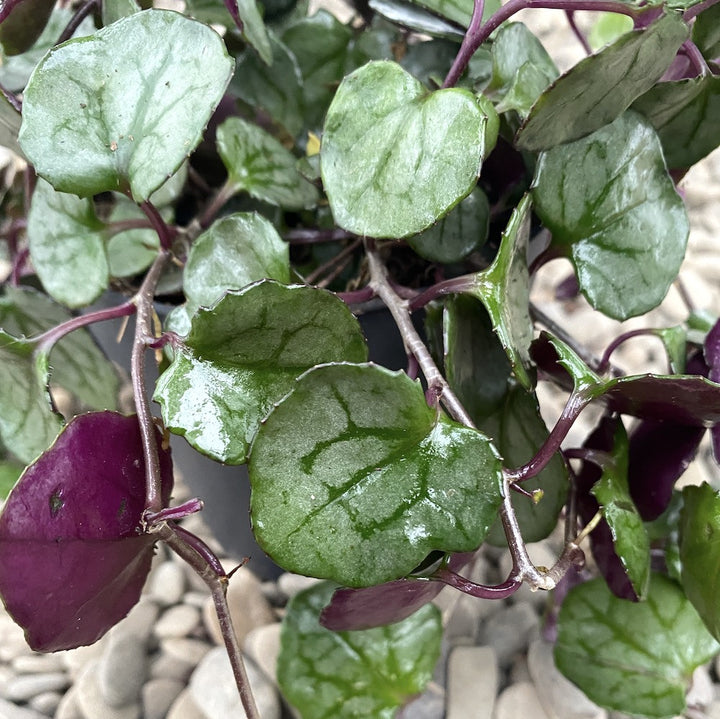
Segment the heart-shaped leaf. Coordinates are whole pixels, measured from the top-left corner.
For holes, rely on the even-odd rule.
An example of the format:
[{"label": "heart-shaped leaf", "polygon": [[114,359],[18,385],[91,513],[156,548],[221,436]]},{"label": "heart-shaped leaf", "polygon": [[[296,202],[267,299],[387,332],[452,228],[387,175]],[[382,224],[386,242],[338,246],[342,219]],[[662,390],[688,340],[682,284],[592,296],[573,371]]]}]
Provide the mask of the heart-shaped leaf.
[{"label": "heart-shaped leaf", "polygon": [[388,626],[361,631],[333,632],[319,625],[318,616],[335,588],[330,582],[323,582],[299,594],[290,601],[281,632],[281,645],[277,668],[279,684],[284,695],[305,719],[322,716],[343,719],[362,716],[377,719],[393,719],[398,708],[422,690],[430,679],[440,652],[442,629],[439,611],[433,606],[426,606],[403,621]]},{"label": "heart-shaped leaf", "polygon": [[289,248],[268,220],[256,213],[236,213],[216,221],[192,246],[184,270],[184,289],[187,299],[187,310],[191,314],[200,306],[209,307],[216,303],[227,290],[237,290],[259,280],[267,278],[286,283],[290,281]]},{"label": "heart-shaped leaf", "polygon": [[55,411],[48,389],[48,355],[33,356],[33,345],[26,341],[18,340],[0,329],[0,441],[9,448],[16,457],[25,463],[29,463],[48,447],[59,431],[63,423],[62,417]]},{"label": "heart-shaped leaf", "polygon": [[402,373],[394,373],[377,366],[330,365],[309,371],[298,380],[293,391],[273,411],[256,434],[249,462],[253,526],[258,543],[284,568],[303,574],[334,579],[349,587],[374,585],[408,575],[432,550],[465,552],[478,548],[501,504],[501,467],[496,451],[485,435],[444,418],[426,404],[422,387]]},{"label": "heart-shaped leaf", "polygon": [[591,490],[603,511],[603,516],[609,528],[615,552],[620,560],[638,599],[644,599],[648,589],[650,574],[650,548],[649,539],[640,515],[631,498],[628,485],[628,453],[629,445],[624,426],[618,421],[616,425],[612,453],[602,467],[602,474]]},{"label": "heart-shaped leaf", "polygon": [[410,246],[422,257],[431,261],[446,263],[459,262],[483,244],[487,237],[490,213],[489,204],[485,193],[477,187],[449,213],[436,224],[420,234],[409,239]]},{"label": "heart-shaped leaf", "polygon": [[555,660],[562,673],[581,688],[593,701],[609,709],[650,717],[668,717],[683,713],[685,706],[685,695],[690,683],[693,670],[710,659],[720,647],[708,632],[697,613],[678,585],[662,575],[653,573],[646,602],[634,603],[615,597],[600,577],[572,588],[564,600],[558,619],[558,637],[555,649]]},{"label": "heart-shaped leaf", "polygon": [[490,316],[496,332],[510,360],[517,380],[528,390],[535,384],[529,370],[531,365],[529,350],[532,340],[533,328],[529,313],[529,277],[527,263],[527,242],[529,237],[531,200],[530,195],[526,195],[514,211],[503,234],[500,249],[491,267],[477,274],[475,284],[470,292],[483,302]]},{"label": "heart-shaped leaf", "polygon": [[253,197],[286,209],[297,210],[313,206],[317,203],[318,193],[314,185],[301,176],[297,168],[297,159],[279,141],[258,126],[236,117],[230,117],[217,128],[217,141],[218,151],[228,171],[228,182],[234,191],[246,191]]},{"label": "heart-shaped leaf", "polygon": [[[360,630],[383,626],[404,620],[436,597],[445,586],[442,582],[403,578],[375,586],[360,588],[340,588],[335,590],[330,601],[320,614],[320,622],[323,627],[336,631]],[[451,571],[458,572],[473,558],[473,553],[453,554],[446,565]]]},{"label": "heart-shaped leaf", "polygon": [[104,241],[104,225],[95,215],[92,200],[79,198],[75,195],[55,191],[50,184],[40,178],[34,191],[27,227],[29,247],[33,265],[47,292],[56,300],[72,308],[83,307],[93,302],[107,288],[109,281],[109,270]]},{"label": "heart-shaped leaf", "polygon": [[237,292],[229,292],[210,310],[201,308],[192,319],[192,328],[184,344],[176,349],[173,362],[157,383],[155,398],[161,405],[165,424],[171,431],[183,435],[198,450],[219,461],[235,464],[244,462],[251,442],[261,422],[276,402],[292,389],[295,378],[316,364],[341,361],[364,362],[367,357],[367,348],[358,323],[345,304],[331,293],[306,286],[285,286],[267,280]]},{"label": "heart-shaped leaf", "polygon": [[538,99],[517,135],[517,144],[524,149],[537,152],[581,138],[612,122],[628,108],[634,100],[648,90],[658,81],[675,57],[677,50],[688,35],[688,27],[678,13],[668,13],[647,27],[626,34],[597,54],[584,59],[562,76]]},{"label": "heart-shaped leaf", "polygon": [[[52,368],[52,383],[64,387],[90,409],[116,409],[119,380],[115,369],[86,329],[77,329],[55,344],[50,353],[50,364]],[[5,295],[0,298],[0,327],[15,337],[31,337],[71,319],[71,314],[44,295],[29,288],[5,286]]]},{"label": "heart-shaped leaf", "polygon": [[700,485],[683,488],[683,508],[681,512],[680,531],[680,558],[682,566],[682,585],[688,597],[710,631],[716,639],[720,639],[720,595],[718,584],[720,577],[720,545],[718,541],[720,530],[720,495],[708,483]]},{"label": "heart-shaped leaf", "polygon": [[662,151],[657,136],[647,120],[635,113],[629,112],[588,137],[550,150],[540,155],[533,186],[534,207],[543,224],[552,232],[553,243],[559,248],[570,253],[576,268],[581,289],[593,306],[610,317],[622,320],[648,311],[660,303],[678,272],[685,253],[689,224],[684,205],[666,171]]},{"label": "heart-shaped leaf", "polygon": [[467,90],[453,88],[430,93],[414,78],[394,62],[370,62],[345,78],[339,87],[327,114],[321,152],[322,177],[335,220],[341,227],[357,234],[378,237],[405,237],[424,230],[444,215],[472,190],[476,183],[484,155],[490,148],[486,136],[491,122],[487,103],[481,103]]},{"label": "heart-shaped leaf", "polygon": [[[50,449],[27,469],[6,502],[0,518],[0,594],[8,611],[23,628],[29,645],[37,651],[56,651],[93,643],[124,616],[138,600],[153,557],[154,537],[140,533],[140,519],[145,507],[145,469],[138,419],[108,412],[80,415],[70,422]],[[172,488],[172,467],[169,451],[161,449],[161,438],[158,433],[163,502],[167,502]]]},{"label": "heart-shaped leaf", "polygon": [[720,145],[720,139],[716,131],[715,119],[720,111],[720,77],[709,74],[695,78],[659,83],[635,102],[633,108],[648,118],[656,130],[661,141],[668,167],[684,169],[690,167]]},{"label": "heart-shaped leaf", "polygon": [[50,51],[35,70],[25,92],[20,144],[40,175],[60,191],[87,197],[107,190],[130,191],[137,202],[145,201],[179,166],[200,141],[204,127],[221,98],[234,68],[220,37],[207,26],[171,11],[149,10],[126,17],[81,41],[68,41]]}]

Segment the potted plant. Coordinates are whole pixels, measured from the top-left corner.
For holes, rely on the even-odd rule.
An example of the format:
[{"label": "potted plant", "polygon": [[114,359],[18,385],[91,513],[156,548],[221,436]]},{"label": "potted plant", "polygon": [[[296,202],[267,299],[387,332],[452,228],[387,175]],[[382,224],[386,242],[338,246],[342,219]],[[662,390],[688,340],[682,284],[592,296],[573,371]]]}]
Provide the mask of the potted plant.
[{"label": "potted plant", "polygon": [[[555,655],[560,670],[603,707],[659,718],[683,712],[689,674],[719,650],[720,608],[712,577],[719,555],[720,497],[710,485],[674,489],[707,430],[720,455],[720,324],[692,311],[680,327],[648,327],[619,335],[599,359],[529,302],[529,283],[542,265],[560,256],[572,261],[575,287],[598,313],[621,320],[644,314],[662,302],[683,261],[690,224],[676,182],[716,145],[720,8],[713,0],[647,3],[616,0],[511,0],[507,3],[376,0],[357,3],[351,23],[296,2],[188,2],[183,12],[140,8],[134,0],[94,0],[68,8],[31,0],[10,0],[0,10],[2,143],[26,163],[4,186],[1,248],[9,268],[0,299],[0,468],[8,496],[0,520],[0,595],[34,649],[50,651],[93,643],[137,602],[156,542],[165,542],[199,572],[211,589],[246,713],[257,717],[224,597],[229,578],[208,546],[177,524],[203,502],[173,503],[168,432],[183,436],[194,450],[224,465],[248,468],[253,532],[263,550],[284,569],[329,580],[298,596],[287,609],[279,667],[280,687],[303,716],[389,716],[428,680],[439,651],[440,619],[430,602],[444,585],[487,601],[511,595],[523,584],[545,592],[562,586]],[[573,28],[575,10],[599,11],[602,47],[561,76],[542,45],[513,15],[526,7],[565,11]],[[117,374],[87,333],[97,323],[132,315],[135,327],[129,352],[135,415],[117,413]],[[376,304],[387,308],[408,355],[406,368],[395,372],[372,362],[357,316]],[[659,337],[667,354],[667,373],[623,375],[611,362],[616,346],[640,333]],[[472,583],[461,572],[483,541],[509,546],[513,570],[498,587]],[[525,544],[549,535],[560,520],[565,526],[565,548],[550,568],[533,566]],[[549,432],[541,419],[535,389],[540,380],[567,391],[565,408]],[[578,447],[562,443],[590,403],[604,407],[600,421]],[[111,287],[125,297],[99,310],[87,308]],[[160,366],[158,382],[145,383],[149,349]],[[585,551],[593,552],[598,576],[582,572]],[[399,673],[390,664],[404,655],[421,658]],[[173,305],[160,323],[157,300]]]}]

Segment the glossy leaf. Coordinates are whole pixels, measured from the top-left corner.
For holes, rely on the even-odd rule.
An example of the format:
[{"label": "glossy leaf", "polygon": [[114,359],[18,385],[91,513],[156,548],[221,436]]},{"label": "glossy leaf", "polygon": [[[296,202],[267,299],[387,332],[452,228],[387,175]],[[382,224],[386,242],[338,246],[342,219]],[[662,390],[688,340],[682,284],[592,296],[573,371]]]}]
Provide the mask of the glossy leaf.
[{"label": "glossy leaf", "polygon": [[255,49],[262,60],[268,65],[272,64],[273,59],[272,46],[259,9],[256,0],[233,0],[237,6],[239,16],[243,24],[243,29],[242,33],[247,42]]},{"label": "glossy leaf", "polygon": [[[337,588],[320,615],[320,623],[323,627],[335,631],[361,630],[388,625],[405,619],[433,600],[445,586],[442,582],[417,580],[412,578],[405,578],[374,586],[354,589],[348,588]],[[453,554],[448,561],[448,567],[451,571],[458,572],[473,558],[473,553]]]},{"label": "glossy leaf", "polygon": [[217,221],[195,241],[191,249],[184,270],[184,289],[187,299],[188,310],[191,315],[200,306],[209,307],[216,303],[227,290],[238,290],[258,280],[267,278],[286,283],[290,281],[289,252],[287,243],[283,242],[270,222],[257,213],[236,213]]},{"label": "glossy leaf", "polygon": [[629,444],[626,432],[621,422],[617,422],[611,458],[603,465],[601,477],[594,485],[591,490],[603,511],[603,516],[608,525],[615,551],[623,566],[638,599],[644,599],[648,590],[650,575],[650,546],[649,539],[640,515],[631,498],[628,483],[628,458]]},{"label": "glossy leaf", "polygon": [[498,113],[516,109],[522,117],[526,116],[539,95],[558,77],[558,72],[552,60],[540,42],[522,23],[508,23],[500,28],[492,44],[492,78],[488,91],[501,100],[497,107]]},{"label": "glossy leaf", "polygon": [[626,113],[610,125],[581,140],[549,150],[540,157],[533,185],[534,207],[543,224],[552,232],[554,245],[570,254],[577,271],[579,284],[592,306],[611,317],[622,320],[647,312],[661,302],[678,272],[684,256],[689,229],[685,207],[665,169],[662,151],[654,131],[645,119],[634,113]]},{"label": "glossy leaf", "polygon": [[370,8],[389,21],[406,28],[438,38],[453,39],[461,40],[466,32],[461,26],[438,16],[408,0],[369,0]]},{"label": "glossy leaf", "polygon": [[702,427],[680,424],[671,420],[659,421],[652,419],[645,419],[636,426],[631,435],[629,449],[629,488],[634,501],[644,520],[653,520],[665,511],[671,500],[675,484],[695,458],[701,440],[706,430]]},{"label": "glossy leaf", "polygon": [[109,190],[130,191],[135,201],[144,201],[176,170],[201,139],[202,131],[223,94],[232,72],[232,63],[219,36],[207,26],[170,11],[149,10],[126,17],[81,41],[70,41],[52,49],[36,68],[25,92],[20,144],[40,175],[60,191],[86,196]]},{"label": "glossy leaf", "polygon": [[529,278],[526,255],[530,229],[531,203],[530,195],[526,195],[514,211],[503,234],[500,249],[490,269],[477,274],[475,286],[470,292],[483,302],[490,316],[496,332],[511,362],[516,379],[527,389],[531,389],[533,385],[530,369],[529,347],[532,340],[533,328],[529,313]]},{"label": "glossy leaf", "polygon": [[422,85],[394,62],[371,62],[343,79],[326,117],[321,154],[322,177],[335,220],[343,228],[361,235],[380,237],[406,237],[425,229],[447,213],[475,186],[484,154],[489,148],[485,138],[491,119],[471,92],[455,88],[428,93]]},{"label": "glossy leaf", "polygon": [[555,649],[555,661],[562,673],[581,688],[591,700],[609,709],[650,717],[668,717],[683,713],[685,706],[685,693],[689,687],[693,670],[710,659],[720,647],[705,629],[700,618],[677,584],[659,574],[652,574],[649,593],[646,602],[633,603],[614,597],[600,577],[573,588],[564,600],[558,619],[559,634]]},{"label": "glossy leaf", "polygon": [[82,307],[94,302],[107,287],[109,282],[109,270],[104,241],[104,225],[96,217],[91,199],[82,199],[74,195],[57,192],[45,181],[39,180],[33,195],[27,228],[30,253],[34,267],[47,292],[56,300],[72,308]]},{"label": "glossy leaf", "polygon": [[[106,357],[87,330],[79,328],[56,343],[50,353],[50,364],[52,368],[52,382],[65,388],[91,409],[115,409],[119,384],[118,375],[112,363]],[[0,328],[16,337],[31,337],[72,318],[71,314],[42,294],[27,288],[16,288],[6,285],[4,296],[0,298]]]},{"label": "glossy leaf", "polygon": [[711,633],[716,639],[720,638],[720,595],[718,584],[720,577],[720,496],[710,485],[705,483],[700,486],[684,487],[683,492],[683,506],[680,523],[680,552],[682,585],[688,597]]},{"label": "glossy leaf", "polygon": [[405,620],[388,626],[354,632],[333,632],[321,626],[318,621],[319,614],[333,593],[334,585],[324,582],[300,593],[290,601],[281,631],[281,644],[277,670],[279,683],[284,695],[304,719],[331,717],[342,719],[361,716],[382,719],[393,719],[398,708],[422,690],[430,679],[440,652],[442,626],[439,611],[433,606],[426,606]]},{"label": "glossy leaf", "polygon": [[653,333],[661,339],[667,353],[670,370],[673,374],[683,374],[685,371],[687,348],[687,332],[684,326],[679,325],[673,327],[654,329]]},{"label": "glossy leaf", "polygon": [[[0,594],[9,613],[24,628],[27,642],[35,651],[56,651],[93,643],[124,616],[138,600],[153,558],[154,536],[140,533],[140,520],[145,507],[145,471],[138,419],[108,412],[79,415],[69,424],[49,450],[27,469],[8,499],[0,517]],[[164,503],[168,501],[172,486],[172,467],[169,452],[161,448],[161,437],[157,435]]]},{"label": "glossy leaf", "polygon": [[314,206],[319,198],[315,186],[302,177],[297,168],[297,158],[269,133],[257,126],[237,117],[231,117],[224,121],[217,130],[217,141],[218,151],[228,171],[228,182],[234,191],[246,191],[253,197],[286,209],[297,210]]},{"label": "glossy leaf", "polygon": [[583,60],[562,76],[539,98],[517,135],[517,144],[524,149],[537,152],[584,137],[610,123],[622,114],[634,100],[648,90],[658,81],[675,57],[677,50],[688,35],[688,28],[679,14],[669,13],[645,28],[628,33],[600,52]]},{"label": "glossy leaf", "polygon": [[[420,5],[441,17],[444,17],[464,27],[469,25],[473,10],[473,3],[468,0],[414,0]],[[495,12],[500,8],[500,0],[489,0],[483,7],[483,21],[485,21]]]},{"label": "glossy leaf", "polygon": [[551,375],[558,384],[566,385],[565,379],[567,376],[571,380],[570,387],[579,391],[584,390],[602,385],[602,381],[566,343],[543,330],[532,346],[532,357],[540,369]]},{"label": "glossy leaf", "polygon": [[693,25],[692,32],[692,39],[707,59],[712,59],[720,55],[720,8],[713,5],[698,15]]},{"label": "glossy leaf", "polygon": [[429,260],[444,263],[452,263],[460,261],[483,244],[487,238],[490,210],[486,195],[481,189],[475,188],[469,195],[435,225],[408,240],[411,247],[422,257]]},{"label": "glossy leaf", "polygon": [[21,461],[29,463],[48,447],[59,431],[63,423],[62,418],[54,409],[47,385],[48,369],[47,356],[33,357],[31,344],[17,339],[0,329],[0,440]]},{"label": "glossy leaf", "polygon": [[[501,408],[492,416],[480,425],[481,430],[493,438],[506,467],[520,467],[533,457],[548,437],[548,430],[540,414],[537,397],[517,386],[510,390]],[[530,491],[538,487],[543,493],[538,503],[513,491],[512,500],[524,540],[528,542],[536,542],[548,536],[557,526],[558,518],[565,504],[568,490],[568,478],[566,466],[560,455],[556,454],[535,480],[530,481],[525,488]],[[493,525],[487,539],[490,544],[505,547],[507,541],[499,519]]]},{"label": "glossy leaf", "polygon": [[256,539],[268,554],[289,571],[332,579],[350,587],[368,586],[407,576],[432,550],[465,552],[479,547],[501,502],[501,469],[497,453],[485,435],[444,418],[426,404],[422,388],[403,373],[394,373],[377,366],[330,365],[309,371],[298,380],[293,391],[273,411],[257,432],[248,466],[252,488],[251,512]]},{"label": "glossy leaf", "polygon": [[446,378],[451,388],[477,425],[503,405],[508,389],[511,368],[503,347],[494,331],[489,315],[482,304],[474,297],[460,295],[447,299],[442,321],[444,364]]},{"label": "glossy leaf", "polygon": [[231,465],[246,461],[248,449],[260,423],[278,401],[292,389],[295,378],[318,363],[343,361],[362,362],[367,359],[367,349],[358,323],[342,301],[326,291],[300,286],[287,287],[273,282],[261,282],[236,293],[228,293],[210,310],[200,309],[192,319],[192,327],[183,346],[177,348],[173,362],[157,383],[155,398],[161,405],[164,422],[168,429],[184,436],[196,448],[214,459]]},{"label": "glossy leaf", "polygon": [[17,154],[23,157],[23,154],[17,140],[21,122],[21,116],[18,112],[2,94],[0,94],[0,146],[8,148]]},{"label": "glossy leaf", "polygon": [[720,111],[720,78],[709,74],[700,77],[658,84],[642,96],[633,104],[633,108],[647,117],[655,128],[661,141],[668,167],[684,169],[691,166],[707,155],[720,144],[715,125],[715,119]]},{"label": "glossy leaf", "polygon": [[273,55],[273,63],[268,68],[253,51],[247,51],[238,57],[230,89],[238,97],[250,106],[264,111],[293,137],[299,134],[303,127],[303,101],[302,76],[296,59],[289,49],[270,32],[269,34]]},{"label": "glossy leaf", "polygon": [[[54,7],[50,19],[37,41],[30,49],[20,55],[5,57],[0,67],[0,82],[6,90],[13,92],[19,92],[24,89],[35,67],[44,56],[56,43],[58,38],[73,16],[73,11],[69,8]],[[85,18],[74,34],[74,39],[88,35],[94,31],[94,24],[91,18]]]}]

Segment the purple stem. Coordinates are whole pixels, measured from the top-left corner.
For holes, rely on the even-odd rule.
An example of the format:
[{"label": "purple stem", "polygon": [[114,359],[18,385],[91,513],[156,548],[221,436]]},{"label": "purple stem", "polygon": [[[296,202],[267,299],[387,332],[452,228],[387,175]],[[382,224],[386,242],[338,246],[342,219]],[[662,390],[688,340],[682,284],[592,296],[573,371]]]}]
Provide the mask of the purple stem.
[{"label": "purple stem", "polygon": [[693,6],[686,10],[683,14],[683,19],[687,22],[689,21],[710,7],[720,2],[720,0],[704,0],[704,2],[699,3]]},{"label": "purple stem", "polygon": [[368,285],[362,289],[353,291],[337,293],[337,296],[344,301],[348,305],[365,303],[372,299],[376,296],[373,288]]},{"label": "purple stem", "polygon": [[67,25],[56,42],[56,44],[60,44],[72,38],[72,37],[82,22],[98,5],[98,0],[87,0],[76,12]]},{"label": "purple stem", "polygon": [[116,235],[129,230],[140,229],[155,229],[155,225],[147,219],[136,218],[134,219],[121,220],[108,223],[106,227],[107,233],[109,237]]},{"label": "purple stem", "polygon": [[592,50],[585,36],[576,23],[574,15],[576,11],[572,10],[566,10],[565,14],[571,29],[583,48],[587,55],[592,55]]},{"label": "purple stem", "polygon": [[225,5],[228,11],[236,25],[240,33],[242,33],[244,29],[244,24],[241,18],[240,19],[238,4],[237,0],[224,0]]},{"label": "purple stem", "polygon": [[340,241],[357,237],[354,234],[341,229],[317,229],[299,228],[290,230],[284,234],[284,238],[288,243],[295,244],[311,244]]},{"label": "purple stem", "polygon": [[[198,498],[193,498],[177,506],[164,508],[157,512],[145,512],[144,517],[147,524],[154,524],[166,521],[179,521],[203,509],[203,502]],[[189,536],[195,537],[189,533]]]},{"label": "purple stem", "polygon": [[570,395],[560,416],[545,442],[532,459],[526,464],[514,470],[504,470],[505,475],[509,482],[520,482],[525,481],[539,474],[549,462],[560,447],[567,434],[582,411],[591,399],[590,394],[583,390],[574,390]]},{"label": "purple stem", "polygon": [[29,256],[29,248],[23,248],[14,256],[12,264],[10,281],[13,287],[18,287],[20,279],[27,260]]},{"label": "purple stem", "polygon": [[134,314],[136,310],[135,302],[129,301],[115,307],[99,310],[75,317],[60,324],[32,339],[36,344],[36,350],[48,353],[55,343],[71,332],[94,323],[128,316]]},{"label": "purple stem", "polygon": [[[217,577],[222,578],[227,575],[218,557],[203,540],[179,525],[173,525],[172,529],[178,535],[204,559],[207,565],[209,565],[215,573]],[[198,499],[190,500],[194,502],[199,502],[202,509],[202,501]]]},{"label": "purple stem", "polygon": [[13,93],[8,90],[0,84],[0,91],[2,94],[17,112],[22,113],[22,103],[20,99]]},{"label": "purple stem", "polygon": [[689,39],[684,41],[681,48],[688,59],[689,59],[699,76],[704,76],[711,74],[707,62],[697,46],[692,40]]},{"label": "purple stem", "polygon": [[158,211],[150,201],[148,199],[139,205],[148,219],[152,227],[157,233],[159,237],[161,248],[167,251],[171,249],[175,233],[166,223]]},{"label": "purple stem", "polygon": [[162,335],[153,341],[147,341],[146,346],[151,349],[161,349],[169,344],[174,350],[183,345],[183,340],[177,333],[170,331],[165,331]]},{"label": "purple stem", "polygon": [[487,40],[494,30],[520,10],[534,8],[555,9],[577,11],[583,10],[612,12],[627,15],[634,19],[642,12],[619,1],[610,0],[510,0],[490,17],[484,25],[479,25],[476,11],[478,7],[476,3],[470,25],[464,37],[461,47],[443,84],[443,88],[454,86],[466,68],[472,56],[483,42]]},{"label": "purple stem", "polygon": [[358,237],[336,255],[326,262],[317,267],[306,279],[307,284],[314,284],[327,271],[335,267],[345,259],[352,255],[355,251],[362,243],[362,239]]},{"label": "purple stem", "polygon": [[146,339],[153,337],[153,303],[155,287],[170,256],[169,250],[161,250],[149,270],[134,300],[137,307],[137,315],[131,359],[131,378],[146,467],[146,511],[157,512],[162,509],[161,480],[155,428],[145,387],[145,369]]},{"label": "purple stem", "polygon": [[521,582],[516,579],[509,578],[504,582],[498,585],[493,586],[477,584],[461,576],[445,567],[441,567],[429,579],[441,582],[469,595],[484,599],[504,599],[515,593],[521,587]]},{"label": "purple stem", "polygon": [[235,187],[227,181],[214,196],[201,215],[198,221],[200,226],[203,230],[208,228],[212,223],[222,207],[235,193]]},{"label": "purple stem", "polygon": [[414,312],[422,308],[432,301],[442,296],[450,294],[456,294],[466,292],[473,288],[476,282],[475,275],[471,274],[445,280],[434,285],[413,297],[408,304],[408,308],[410,312]]},{"label": "purple stem", "polygon": [[602,356],[595,370],[599,374],[604,374],[608,369],[610,365],[610,358],[614,351],[625,341],[634,337],[646,335],[655,336],[654,329],[642,328],[640,329],[632,330],[622,334],[615,338],[608,346]]},{"label": "purple stem", "polygon": [[614,458],[608,452],[588,447],[580,447],[568,449],[563,451],[564,456],[569,459],[579,459],[585,461],[591,462],[601,468],[605,468],[614,463]]}]

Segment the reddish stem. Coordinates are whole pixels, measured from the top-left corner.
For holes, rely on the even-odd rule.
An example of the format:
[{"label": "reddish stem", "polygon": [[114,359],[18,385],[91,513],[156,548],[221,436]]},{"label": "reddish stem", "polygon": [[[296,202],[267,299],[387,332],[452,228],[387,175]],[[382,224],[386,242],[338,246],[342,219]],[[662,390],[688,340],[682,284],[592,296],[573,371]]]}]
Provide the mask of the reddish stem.
[{"label": "reddish stem", "polygon": [[582,46],[587,55],[592,55],[592,50],[585,36],[576,23],[574,15],[576,11],[572,10],[566,10],[565,13],[569,24],[572,31]]},{"label": "reddish stem", "polygon": [[515,593],[520,587],[522,583],[516,579],[508,578],[505,582],[494,586],[477,584],[461,576],[445,567],[441,567],[429,579],[439,581],[456,589],[472,596],[484,599],[504,599]]},{"label": "reddish stem", "polygon": [[56,44],[60,44],[72,38],[72,37],[82,22],[98,5],[98,0],[87,0],[76,12],[67,25],[56,42]]},{"label": "reddish stem", "polygon": [[175,231],[169,227],[153,204],[148,199],[139,205],[148,219],[152,227],[157,233],[160,241],[160,245],[163,250],[169,251],[172,247],[172,243],[175,235]]},{"label": "reddish stem", "polygon": [[408,311],[414,312],[422,308],[432,301],[437,299],[442,296],[450,294],[457,294],[466,292],[473,288],[476,281],[474,275],[464,275],[439,282],[424,291],[414,296],[408,303]]}]

